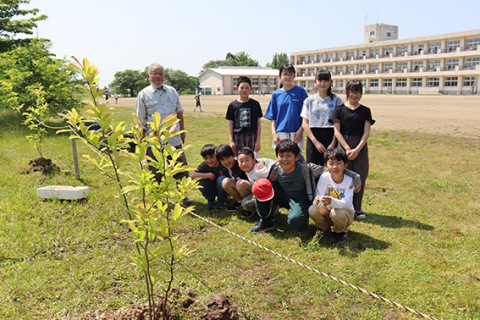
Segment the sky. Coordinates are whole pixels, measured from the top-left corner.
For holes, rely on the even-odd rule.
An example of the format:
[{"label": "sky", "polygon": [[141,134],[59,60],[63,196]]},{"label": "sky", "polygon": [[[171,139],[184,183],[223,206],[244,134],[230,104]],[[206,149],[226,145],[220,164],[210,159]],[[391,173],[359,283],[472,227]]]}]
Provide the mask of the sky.
[{"label": "sky", "polygon": [[52,40],[52,50],[59,58],[75,56],[79,60],[86,58],[100,69],[100,86],[106,86],[113,81],[115,72],[129,69],[142,70],[152,62],[161,63],[166,68],[181,70],[193,76],[198,76],[204,64],[211,60],[223,60],[228,52],[234,53],[245,51],[262,66],[271,61],[274,53],[285,53],[358,44],[362,44],[364,25],[378,22],[398,26],[400,39],[471,30],[480,28],[480,0],[439,0],[435,1],[419,0],[386,1],[360,0],[288,0],[243,0],[239,1],[221,0],[113,0],[32,0],[25,7],[39,9],[41,14],[46,14],[49,19],[39,22],[35,35]]}]

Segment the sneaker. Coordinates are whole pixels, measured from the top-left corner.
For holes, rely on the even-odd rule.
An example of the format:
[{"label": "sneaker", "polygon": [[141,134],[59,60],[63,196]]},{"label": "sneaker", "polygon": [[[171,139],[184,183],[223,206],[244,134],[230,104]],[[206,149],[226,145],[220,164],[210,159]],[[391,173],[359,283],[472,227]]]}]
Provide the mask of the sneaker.
[{"label": "sneaker", "polygon": [[215,200],[211,199],[213,200],[208,200],[207,205],[206,204],[207,209],[214,209],[215,207]]},{"label": "sneaker", "polygon": [[347,233],[343,232],[341,233],[335,233],[334,237],[334,241],[338,243],[340,243],[344,242],[347,237]]},{"label": "sneaker", "polygon": [[250,218],[254,216],[256,212],[254,212],[246,210],[241,210],[240,213],[241,218],[245,218],[246,219]]},{"label": "sneaker", "polygon": [[236,202],[237,203],[231,204],[226,206],[226,210],[230,212],[239,211],[243,210],[243,209],[240,203]]},{"label": "sneaker", "polygon": [[250,232],[254,232],[254,233],[270,231],[275,229],[275,225],[273,221],[265,222],[261,220],[257,225],[250,229]]},{"label": "sneaker", "polygon": [[358,220],[362,220],[366,218],[366,217],[365,213],[361,210],[360,211],[356,211],[355,214],[355,218]]},{"label": "sneaker", "polygon": [[183,205],[188,206],[193,204],[193,201],[186,197],[186,199],[185,197],[182,201]]}]

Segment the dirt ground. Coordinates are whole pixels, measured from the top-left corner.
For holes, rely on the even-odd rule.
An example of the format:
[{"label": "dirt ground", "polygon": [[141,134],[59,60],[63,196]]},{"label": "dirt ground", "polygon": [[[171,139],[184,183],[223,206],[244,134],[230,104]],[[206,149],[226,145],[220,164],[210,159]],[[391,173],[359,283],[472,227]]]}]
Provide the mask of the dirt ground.
[{"label": "dirt ground", "polygon": [[[480,138],[480,96],[412,95],[377,95],[369,94],[363,96],[361,102],[371,108],[373,117],[376,121],[371,131],[388,131],[392,130],[439,134],[446,134],[471,138]],[[225,113],[228,104],[237,97],[229,95],[225,96],[201,96],[201,102],[205,117],[210,113]],[[195,106],[194,95],[185,95],[180,98],[185,111],[185,116],[192,112]],[[254,94],[252,98],[258,100],[265,112],[272,95],[259,96]],[[118,105],[135,107],[136,98],[120,98]],[[344,100],[344,94],[338,95]]]}]

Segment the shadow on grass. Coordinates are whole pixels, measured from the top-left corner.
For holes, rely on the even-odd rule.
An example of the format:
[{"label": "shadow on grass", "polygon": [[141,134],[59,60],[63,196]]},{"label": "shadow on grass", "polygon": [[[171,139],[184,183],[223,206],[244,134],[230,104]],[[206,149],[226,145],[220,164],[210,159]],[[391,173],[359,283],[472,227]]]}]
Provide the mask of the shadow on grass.
[{"label": "shadow on grass", "polygon": [[361,221],[362,223],[373,224],[379,225],[383,227],[394,228],[400,228],[404,227],[415,228],[423,230],[433,230],[435,227],[420,222],[415,220],[402,219],[402,217],[383,215],[372,213],[366,213],[367,218]]}]

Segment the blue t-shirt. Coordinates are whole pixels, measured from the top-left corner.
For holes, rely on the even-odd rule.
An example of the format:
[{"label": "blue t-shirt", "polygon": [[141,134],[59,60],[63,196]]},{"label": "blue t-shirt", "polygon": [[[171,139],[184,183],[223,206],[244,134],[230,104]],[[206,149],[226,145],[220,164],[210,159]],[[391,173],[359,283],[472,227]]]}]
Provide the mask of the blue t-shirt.
[{"label": "blue t-shirt", "polygon": [[276,132],[296,132],[302,124],[302,119],[300,115],[304,101],[308,96],[304,88],[295,85],[293,88],[287,91],[280,89],[275,91],[272,95],[272,97],[264,117],[270,120],[276,120]]}]

